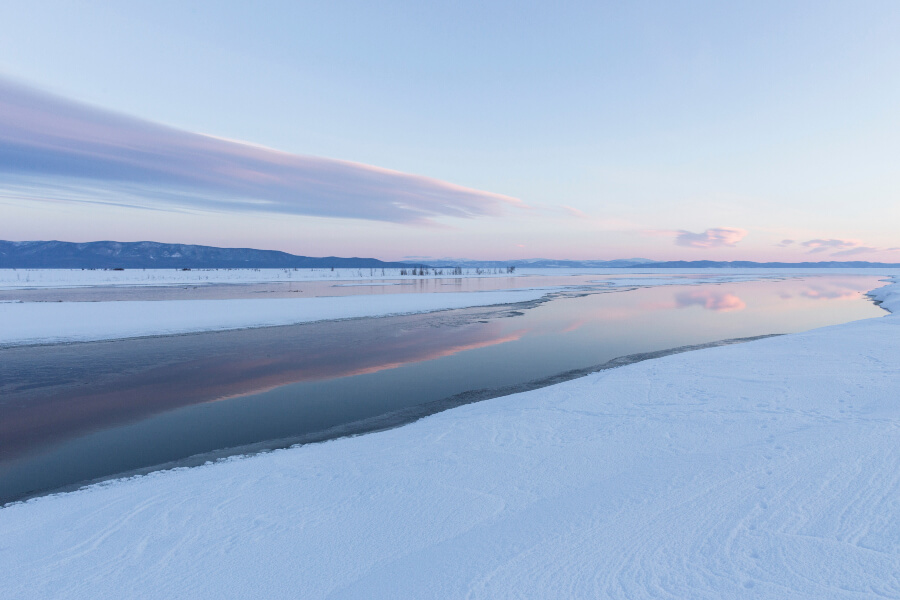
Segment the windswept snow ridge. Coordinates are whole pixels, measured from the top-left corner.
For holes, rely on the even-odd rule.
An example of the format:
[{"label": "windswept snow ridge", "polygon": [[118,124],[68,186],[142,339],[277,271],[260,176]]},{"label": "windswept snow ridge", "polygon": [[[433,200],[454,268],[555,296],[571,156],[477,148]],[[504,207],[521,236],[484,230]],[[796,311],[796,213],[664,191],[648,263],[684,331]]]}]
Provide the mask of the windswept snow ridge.
[{"label": "windswept snow ridge", "polygon": [[[398,429],[120,481],[0,509],[0,587],[11,598],[494,598],[724,598],[819,599],[900,598],[900,463],[900,317],[886,316],[743,344],[681,354],[603,372],[555,386],[456,408]],[[900,307],[900,283],[875,292],[885,307]]]}]

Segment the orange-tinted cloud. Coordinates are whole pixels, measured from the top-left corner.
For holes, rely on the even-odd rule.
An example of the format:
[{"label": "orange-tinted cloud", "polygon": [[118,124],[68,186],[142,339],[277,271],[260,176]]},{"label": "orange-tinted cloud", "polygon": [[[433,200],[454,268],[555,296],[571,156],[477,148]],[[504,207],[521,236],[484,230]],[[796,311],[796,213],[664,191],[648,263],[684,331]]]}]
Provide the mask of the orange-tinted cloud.
[{"label": "orange-tinted cloud", "polygon": [[809,248],[809,253],[819,253],[832,250],[845,251],[860,246],[860,242],[856,240],[844,239],[835,239],[813,239],[800,243],[804,247]]}]

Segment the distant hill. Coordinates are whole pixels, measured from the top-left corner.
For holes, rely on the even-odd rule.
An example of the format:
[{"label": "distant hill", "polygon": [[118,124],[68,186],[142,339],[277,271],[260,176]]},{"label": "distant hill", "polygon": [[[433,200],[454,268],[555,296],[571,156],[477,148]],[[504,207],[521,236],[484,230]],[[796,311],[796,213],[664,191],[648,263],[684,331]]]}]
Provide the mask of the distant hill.
[{"label": "distant hill", "polygon": [[513,266],[519,268],[618,268],[648,265],[656,262],[649,259],[639,258],[607,260],[559,260],[538,258],[534,259],[522,259],[503,261],[484,261],[461,259],[446,258],[444,259],[427,259],[427,265],[434,267],[452,267],[457,266],[465,268],[492,268]]},{"label": "distant hill", "polygon": [[103,241],[84,243],[77,243],[54,241],[26,241],[20,242],[0,241],[0,268],[331,268],[403,268],[417,266],[421,263],[384,262],[373,258],[309,257],[294,255],[278,251],[243,248],[223,248],[195,245],[169,244],[154,242],[125,242]]},{"label": "distant hill", "polygon": [[657,262],[650,264],[632,265],[636,267],[663,268],[682,268],[686,269],[709,268],[900,268],[900,263],[880,263],[861,261],[842,261],[806,262],[795,263],[773,262],[733,261],[668,261],[664,262]]},{"label": "distant hill", "polygon": [[408,268],[424,266],[442,268],[450,267],[475,268],[674,268],[691,269],[726,268],[900,268],[900,263],[875,263],[862,261],[785,263],[781,262],[723,261],[674,261],[658,262],[643,258],[604,260],[559,260],[539,258],[502,261],[485,261],[447,258],[418,260],[407,262],[387,262],[372,258],[314,257],[300,256],[278,251],[243,248],[223,248],[197,245],[169,244],[154,242],[126,242],[104,241],[81,243],[54,241],[31,241],[13,242],[0,240],[0,268],[276,268]]}]

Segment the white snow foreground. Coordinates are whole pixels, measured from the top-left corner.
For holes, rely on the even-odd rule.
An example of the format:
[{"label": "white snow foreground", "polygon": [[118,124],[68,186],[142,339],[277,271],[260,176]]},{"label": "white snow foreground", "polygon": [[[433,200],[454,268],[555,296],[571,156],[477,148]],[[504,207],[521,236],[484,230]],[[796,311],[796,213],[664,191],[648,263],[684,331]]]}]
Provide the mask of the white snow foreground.
[{"label": "white snow foreground", "polygon": [[[734,598],[900,598],[900,317],[886,316],[755,342],[676,355],[603,372],[555,386],[457,408],[394,430],[125,480],[6,507],[0,511],[0,589],[9,598],[635,598],[711,599]],[[887,308],[900,308],[900,283],[876,293]]]},{"label": "white snow foreground", "polygon": [[559,288],[535,288],[531,289],[475,292],[429,293],[300,298],[196,300],[84,302],[20,302],[0,303],[0,346],[90,341],[286,325],[316,321],[419,313],[450,309],[513,303],[538,299]]}]

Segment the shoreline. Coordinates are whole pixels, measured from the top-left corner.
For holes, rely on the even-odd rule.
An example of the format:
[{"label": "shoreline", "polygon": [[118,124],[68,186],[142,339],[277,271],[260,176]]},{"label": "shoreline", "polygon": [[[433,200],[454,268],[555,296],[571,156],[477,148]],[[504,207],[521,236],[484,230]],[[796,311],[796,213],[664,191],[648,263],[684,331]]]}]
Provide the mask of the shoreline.
[{"label": "shoreline", "polygon": [[[381,269],[374,269],[379,273],[369,274],[370,269],[337,269],[333,272],[326,269],[195,269],[185,272],[175,269],[131,269],[120,272],[99,269],[91,270],[78,269],[0,268],[0,291],[91,288],[96,287],[158,287],[238,285],[312,283],[368,282],[386,280],[409,282],[456,279],[493,279],[539,277],[602,276],[655,276],[668,277],[703,274],[716,277],[747,276],[754,278],[764,275],[820,275],[825,274],[900,275],[900,268],[879,267],[775,268],[671,268],[629,267],[625,268],[517,268],[514,273],[478,273],[471,267],[462,275],[451,274],[399,275],[399,268],[390,273],[380,274]],[[437,267],[438,271],[450,269]]]}]

